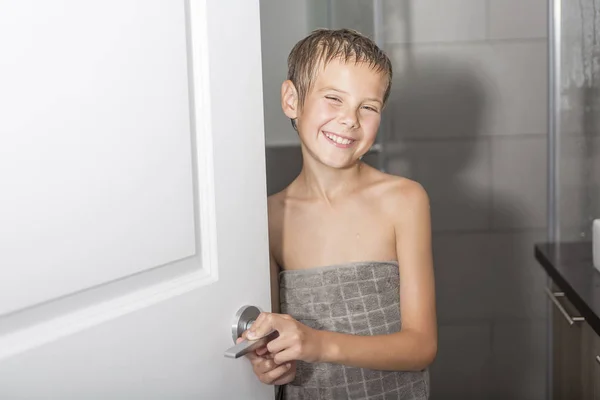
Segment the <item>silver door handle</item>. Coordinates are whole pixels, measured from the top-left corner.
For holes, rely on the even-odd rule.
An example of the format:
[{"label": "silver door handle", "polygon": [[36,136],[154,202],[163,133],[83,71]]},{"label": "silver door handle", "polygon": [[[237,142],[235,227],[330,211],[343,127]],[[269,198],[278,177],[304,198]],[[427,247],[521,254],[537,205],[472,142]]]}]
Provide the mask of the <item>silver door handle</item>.
[{"label": "silver door handle", "polygon": [[600,355],[598,355],[597,357],[596,355],[596,360],[598,363],[599,365],[600,363]]},{"label": "silver door handle", "polygon": [[[252,306],[242,306],[236,313],[233,319],[231,328],[232,338],[235,343],[240,336],[253,324],[262,311],[258,307]],[[252,351],[264,346],[279,335],[277,331],[272,331],[267,335],[256,340],[245,340],[226,350],[224,354],[225,357],[237,359]]]},{"label": "silver door handle", "polygon": [[245,340],[226,350],[224,354],[225,358],[231,358],[236,359],[248,354],[248,353],[266,345],[269,342],[279,336],[277,331],[273,331],[268,335],[262,338],[255,340]]},{"label": "silver door handle", "polygon": [[563,292],[551,292],[546,286],[545,290],[546,294],[558,309],[570,325],[572,325],[576,322],[581,322],[585,321],[585,317],[577,316],[571,317],[562,304],[558,301],[557,297],[563,297],[565,296]]}]

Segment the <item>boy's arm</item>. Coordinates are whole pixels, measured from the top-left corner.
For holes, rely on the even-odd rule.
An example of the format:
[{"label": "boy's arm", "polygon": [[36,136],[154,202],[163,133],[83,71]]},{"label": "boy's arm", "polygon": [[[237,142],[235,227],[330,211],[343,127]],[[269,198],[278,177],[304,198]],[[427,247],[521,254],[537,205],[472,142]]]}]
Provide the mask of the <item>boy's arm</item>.
[{"label": "boy's arm", "polygon": [[409,187],[403,188],[399,196],[391,196],[395,201],[397,218],[395,224],[397,253],[400,271],[400,301],[402,328],[400,332],[388,335],[368,336],[347,335],[330,332],[320,332],[323,352],[322,361],[374,369],[395,370],[421,370],[433,362],[437,352],[437,332],[433,264],[431,245],[431,231],[429,199],[424,189],[419,184],[412,182]]},{"label": "boy's arm", "polygon": [[434,361],[437,350],[437,334],[431,237],[429,201],[426,193],[419,184],[410,183],[409,187],[399,188],[399,196],[392,195],[395,218],[396,243],[400,273],[400,302],[402,321],[402,328],[400,332],[386,335],[362,336],[315,330],[304,325],[286,315],[260,315],[252,330],[256,329],[256,337],[260,337],[274,329],[280,331],[280,337],[267,345],[270,352],[277,353],[274,360],[279,364],[295,359],[310,362],[326,362],[379,370],[422,370]]},{"label": "boy's arm", "polygon": [[273,313],[280,313],[279,283],[279,270],[280,270],[279,266],[270,252],[270,273],[271,295],[271,309]]},{"label": "boy's arm", "polygon": [[281,217],[281,206],[279,201],[277,195],[272,195],[267,198],[268,210],[268,224],[269,246],[269,259],[271,294],[271,309],[273,313],[280,313],[279,283],[279,276],[280,268],[274,256],[278,244],[281,240],[280,228],[282,224]]}]

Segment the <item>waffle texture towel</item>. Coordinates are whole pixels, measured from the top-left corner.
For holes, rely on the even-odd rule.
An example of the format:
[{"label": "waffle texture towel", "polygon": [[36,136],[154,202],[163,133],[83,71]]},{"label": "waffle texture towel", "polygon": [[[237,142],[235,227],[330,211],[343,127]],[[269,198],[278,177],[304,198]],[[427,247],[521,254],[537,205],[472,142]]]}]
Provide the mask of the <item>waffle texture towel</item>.
[{"label": "waffle texture towel", "polygon": [[[358,335],[376,335],[397,332],[402,328],[399,304],[399,271],[397,262],[358,262],[339,265],[301,270],[289,270],[280,272],[280,287],[281,311],[292,316],[300,322],[312,328]],[[429,374],[427,369],[419,372],[382,371],[351,367],[334,364],[298,362],[296,380],[283,387],[283,398],[287,400],[325,400],[350,399],[373,400],[377,399],[424,400],[429,398]]]}]

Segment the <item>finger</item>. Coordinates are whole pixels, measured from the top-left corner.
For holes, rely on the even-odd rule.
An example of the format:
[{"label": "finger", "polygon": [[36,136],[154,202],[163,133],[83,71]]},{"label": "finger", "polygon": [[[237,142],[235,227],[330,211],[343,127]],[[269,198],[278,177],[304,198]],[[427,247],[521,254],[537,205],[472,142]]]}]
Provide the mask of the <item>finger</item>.
[{"label": "finger", "polygon": [[[255,350],[256,355],[261,356],[263,356],[268,353],[268,351],[266,345],[261,347],[260,347]],[[245,331],[243,335],[236,340],[236,344],[238,344],[243,341],[246,340],[250,340],[245,337]]]},{"label": "finger", "polygon": [[278,365],[284,364],[293,361],[297,360],[297,356],[295,352],[289,349],[280,352],[276,354],[275,355],[273,361]]},{"label": "finger", "polygon": [[250,339],[256,339],[262,337],[257,335],[256,334],[257,330],[263,325],[264,321],[270,313],[261,312],[254,322],[251,325],[248,331],[247,332],[247,337]]},{"label": "finger", "polygon": [[270,353],[274,355],[291,347],[295,344],[294,340],[290,338],[283,336],[279,336],[279,337],[271,341],[266,345],[267,349]]},{"label": "finger", "polygon": [[270,313],[265,312],[261,312],[254,322],[251,324],[250,329],[251,331],[252,329],[252,327],[256,327],[262,324],[265,319]]},{"label": "finger", "polygon": [[296,368],[295,363],[291,363],[289,370],[280,377],[277,379],[273,381],[273,385],[284,385],[289,383],[293,381],[295,377],[296,372]]},{"label": "finger", "polygon": [[282,365],[276,368],[261,375],[261,381],[268,384],[273,384],[274,381],[280,378],[291,369],[291,365],[290,363]]},{"label": "finger", "polygon": [[273,363],[273,367],[271,368],[276,368],[274,367],[278,365],[274,363],[273,357],[260,356],[255,354],[256,353],[252,352],[252,356],[248,357],[250,361],[254,368],[255,368],[263,363],[267,361]]},{"label": "finger", "polygon": [[268,350],[266,346],[265,346],[256,350],[256,354],[259,356],[266,357],[270,357]]},{"label": "finger", "polygon": [[248,340],[248,337],[247,336],[249,332],[249,330],[245,330],[240,336],[241,339],[244,340]]},{"label": "finger", "polygon": [[[258,357],[260,356],[254,351],[251,351],[245,354],[245,358],[250,359],[248,360],[252,361]],[[236,339],[236,344],[240,343],[241,342],[246,339],[239,337],[240,338]]]},{"label": "finger", "polygon": [[262,337],[267,335],[275,330],[279,331],[283,330],[286,321],[280,314],[264,313],[257,318],[256,322],[252,324],[247,335],[248,339],[254,340]]},{"label": "finger", "polygon": [[[265,344],[265,346],[259,348],[246,354],[246,357],[252,359],[256,358],[256,356],[263,356],[268,353],[268,351]],[[250,340],[246,337],[248,331],[244,331],[241,336],[237,339],[236,340],[236,344],[238,344],[243,341],[246,340]]]},{"label": "finger", "polygon": [[259,362],[258,362],[254,365],[254,369],[257,374],[263,374],[268,372],[279,367],[272,359],[264,359]]}]

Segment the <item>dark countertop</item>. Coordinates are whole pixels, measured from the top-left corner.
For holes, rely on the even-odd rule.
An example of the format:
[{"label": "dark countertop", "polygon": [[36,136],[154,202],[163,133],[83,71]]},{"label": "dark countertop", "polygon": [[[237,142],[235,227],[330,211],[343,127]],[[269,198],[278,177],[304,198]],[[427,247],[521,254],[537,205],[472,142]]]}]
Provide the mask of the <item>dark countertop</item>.
[{"label": "dark countertop", "polygon": [[600,335],[600,273],[593,267],[592,248],[591,242],[574,242],[562,243],[541,243],[535,245],[535,257],[559,288],[563,291],[568,299],[581,314],[589,325]]}]

